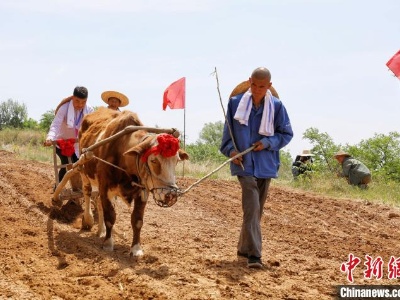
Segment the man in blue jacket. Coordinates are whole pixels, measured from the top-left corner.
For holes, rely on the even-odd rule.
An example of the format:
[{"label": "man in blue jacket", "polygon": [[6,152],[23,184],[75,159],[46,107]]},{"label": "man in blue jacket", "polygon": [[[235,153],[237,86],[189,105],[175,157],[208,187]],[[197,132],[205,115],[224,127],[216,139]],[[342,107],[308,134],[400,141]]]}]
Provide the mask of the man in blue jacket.
[{"label": "man in blue jacket", "polygon": [[271,75],[268,69],[261,67],[254,70],[249,78],[250,88],[245,92],[230,98],[228,105],[226,118],[220,150],[226,157],[232,157],[254,145],[253,150],[244,155],[233,160],[230,165],[232,175],[237,177],[242,189],[242,200],[243,220],[237,250],[237,255],[248,259],[247,266],[251,268],[263,268],[261,259],[262,253],[261,218],[266,200],[271,179],[277,177],[280,164],[279,151],[291,141],[293,133],[289,117],[283,103],[277,98],[273,96],[269,90],[271,86]]}]

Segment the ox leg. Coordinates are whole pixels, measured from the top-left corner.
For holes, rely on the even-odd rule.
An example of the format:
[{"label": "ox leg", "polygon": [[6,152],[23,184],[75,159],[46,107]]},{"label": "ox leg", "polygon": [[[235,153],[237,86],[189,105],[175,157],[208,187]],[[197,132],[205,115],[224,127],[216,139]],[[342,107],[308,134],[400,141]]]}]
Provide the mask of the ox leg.
[{"label": "ox leg", "polygon": [[107,193],[102,190],[100,193],[100,197],[102,205],[103,210],[104,222],[106,230],[106,233],[105,238],[103,244],[103,249],[107,251],[113,251],[114,247],[113,237],[112,234],[112,230],[115,223],[116,217],[116,213],[114,207],[111,202],[107,197]]},{"label": "ox leg", "polygon": [[85,176],[81,176],[82,178],[83,187],[83,191],[85,203],[84,208],[84,212],[82,220],[82,229],[89,230],[93,227],[94,221],[93,212],[91,208],[91,196],[92,188],[89,179]]},{"label": "ox leg", "polygon": [[104,220],[104,215],[102,203],[100,196],[98,195],[95,200],[96,202],[97,211],[98,215],[98,226],[97,235],[98,237],[102,237],[105,236],[106,230],[106,228]]},{"label": "ox leg", "polygon": [[143,221],[144,213],[147,202],[147,194],[143,193],[142,193],[138,197],[134,199],[134,209],[131,215],[131,224],[133,231],[133,238],[132,245],[130,253],[131,256],[141,256],[144,254],[140,244],[140,238],[141,230],[143,225]]}]

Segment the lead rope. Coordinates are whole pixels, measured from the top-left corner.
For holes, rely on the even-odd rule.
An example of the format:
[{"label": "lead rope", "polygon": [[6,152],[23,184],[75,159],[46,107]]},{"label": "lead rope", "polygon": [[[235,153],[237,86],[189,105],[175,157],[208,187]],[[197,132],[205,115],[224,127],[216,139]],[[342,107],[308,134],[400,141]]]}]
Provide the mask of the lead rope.
[{"label": "lead rope", "polygon": [[[213,174],[220,170],[223,167],[230,162],[236,159],[237,158],[242,156],[248,153],[253,150],[256,146],[254,145],[244,151],[235,155],[227,160],[218,167],[197,181],[191,185],[186,189],[183,191],[178,191],[178,196],[182,196],[183,195]],[[92,157],[95,158],[103,162],[120,170],[124,172],[130,177],[130,174],[125,170],[115,165],[96,156]],[[142,188],[145,189],[145,186],[144,186],[133,181],[132,180],[131,184]],[[151,171],[150,174],[151,176]]]},{"label": "lead rope", "polygon": [[[131,177],[131,175],[124,169],[109,162],[98,157],[94,155],[93,156],[92,158],[94,158],[102,162],[111,166],[124,172],[129,176],[127,177]],[[131,181],[131,185],[133,186],[137,186],[143,189],[147,189],[146,188],[145,186],[140,184],[133,181]],[[141,143],[143,141],[150,136],[151,136],[151,134],[147,134],[141,139]],[[137,169],[139,173],[139,156],[137,156]],[[146,164],[145,168],[147,172],[151,175],[151,173],[148,169],[148,167]],[[140,176],[138,176],[139,181],[140,180]]]},{"label": "lead rope", "polygon": [[[96,156],[93,156],[93,158],[97,159],[102,162],[109,165],[114,167],[124,172],[129,176],[127,177],[131,177],[131,175],[125,170],[121,168],[120,167],[113,164],[100,158]],[[132,180],[131,184],[142,188],[144,189],[146,187],[144,186],[133,181]]]}]

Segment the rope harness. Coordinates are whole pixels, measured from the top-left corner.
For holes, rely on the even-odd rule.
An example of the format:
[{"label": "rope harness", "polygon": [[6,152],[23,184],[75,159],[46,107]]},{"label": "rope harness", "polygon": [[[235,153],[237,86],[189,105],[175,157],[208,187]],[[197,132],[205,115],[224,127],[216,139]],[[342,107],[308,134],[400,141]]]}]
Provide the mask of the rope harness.
[{"label": "rope harness", "polygon": [[[130,177],[132,176],[124,169],[118,166],[100,158],[94,155],[92,158],[96,159],[104,163],[122,171]],[[132,186],[137,186],[143,189],[145,189],[145,186],[140,184],[133,181],[131,183]],[[147,168],[146,169],[147,171]]]},{"label": "rope harness", "polygon": [[[244,151],[230,158],[223,163],[218,167],[194,183],[190,185],[187,189],[183,190],[172,188],[154,188],[149,192],[152,192],[154,196],[153,198],[158,206],[163,207],[170,207],[177,202],[178,197],[182,196],[206,179],[218,171],[227,164],[239,157],[243,156],[253,150],[256,147],[253,145]],[[92,156],[95,158],[126,173],[130,177],[129,173],[125,170],[113,164],[101,159],[96,156]],[[145,166],[146,172],[151,176],[151,180],[153,180],[152,175],[146,160]],[[142,189],[146,189],[144,186],[133,181],[132,180],[131,184],[142,188]],[[137,157],[137,168],[139,171],[139,157]],[[158,200],[155,198],[163,199],[165,200]],[[165,194],[164,199],[161,195]],[[156,198],[156,194],[160,196]]]},{"label": "rope harness", "polygon": [[[142,189],[142,190],[146,190],[146,186],[142,184],[143,180],[140,175],[140,161],[144,164],[144,168],[146,172],[153,184],[153,188],[148,190],[153,194],[153,198],[156,204],[161,207],[170,207],[177,202],[178,194],[179,196],[179,188],[167,188],[163,187],[159,188],[155,187],[153,175],[148,164],[148,158],[151,154],[160,155],[167,158],[176,155],[179,149],[179,140],[171,135],[169,134],[161,134],[157,136],[158,145],[154,146],[150,148],[143,154],[139,158],[139,154],[136,159],[136,166],[138,174],[139,183],[131,180],[131,186],[136,186]],[[131,179],[131,175],[124,169],[97,156],[93,155],[92,158],[94,158],[125,173]],[[152,135],[148,134],[141,139],[140,143]]]}]

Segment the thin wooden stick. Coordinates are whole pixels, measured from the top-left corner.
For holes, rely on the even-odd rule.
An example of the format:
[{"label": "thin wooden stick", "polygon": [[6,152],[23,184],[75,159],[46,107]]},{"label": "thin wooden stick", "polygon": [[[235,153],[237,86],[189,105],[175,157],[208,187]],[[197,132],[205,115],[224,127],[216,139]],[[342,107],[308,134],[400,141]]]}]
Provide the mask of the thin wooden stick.
[{"label": "thin wooden stick", "polygon": [[[218,75],[216,67],[214,73],[216,78],[217,84],[217,90],[219,95],[220,103],[224,116],[225,122],[227,125],[232,141],[234,147],[237,153],[238,152],[239,152],[235,142],[232,130],[230,124],[227,119],[226,112],[223,103],[221,95],[219,86],[219,82]],[[242,168],[243,171],[244,169],[244,167],[241,161],[240,164]]]},{"label": "thin wooden stick", "polygon": [[245,154],[246,154],[251,151],[257,146],[254,145],[244,151],[232,157],[227,160],[221,165],[214,170],[203,177],[188,187],[188,188],[181,192],[179,192],[179,195],[183,195],[184,194],[204,180],[213,174],[218,171],[228,163]]}]

